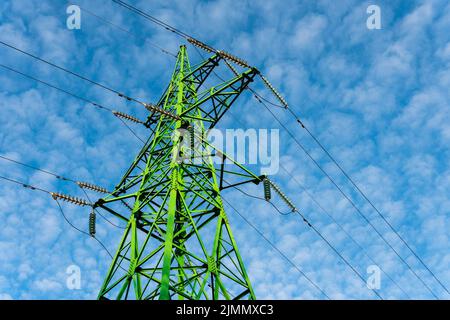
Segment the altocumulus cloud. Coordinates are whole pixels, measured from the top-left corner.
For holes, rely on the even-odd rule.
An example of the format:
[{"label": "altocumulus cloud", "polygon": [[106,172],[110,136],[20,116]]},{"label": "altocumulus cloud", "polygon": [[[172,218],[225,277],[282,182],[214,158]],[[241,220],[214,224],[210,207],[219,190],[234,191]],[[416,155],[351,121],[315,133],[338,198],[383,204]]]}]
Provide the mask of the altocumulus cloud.
[{"label": "altocumulus cloud", "polygon": [[[378,1],[382,15],[382,30],[366,29],[367,1],[264,1],[238,2],[229,0],[207,1],[130,1],[135,5],[212,45],[243,57],[259,67],[285,95],[295,111],[302,114],[305,122],[445,284],[450,285],[449,218],[450,167],[448,162],[450,133],[448,114],[450,75],[450,4],[446,1]],[[16,0],[0,3],[0,39],[146,101],[156,101],[170,77],[174,59],[157,51],[150,43],[157,43],[174,53],[181,40],[106,1],[78,1],[81,6],[135,33],[136,39],[82,12],[82,30],[67,30],[64,2]],[[139,149],[140,142],[113,117],[88,105],[2,69],[0,73],[0,154],[45,168],[66,176],[112,188]],[[97,243],[68,226],[48,196],[3,183],[0,187],[0,299],[49,298],[94,299],[110,261],[109,256]],[[374,298],[373,294],[330,249],[295,216],[281,216],[265,203],[249,199],[237,191],[227,191],[224,195],[243,214],[332,298]],[[433,298],[430,294],[311,163],[286,133],[281,131],[282,164],[318,199],[322,205],[364,248],[367,253],[413,298]],[[324,298],[307,281],[229,207],[232,226],[258,298],[305,299]],[[276,180],[312,222],[364,276],[371,262],[284,171],[280,170]],[[273,109],[276,114],[343,188],[355,198],[355,202],[440,297],[448,297],[363,200],[357,197],[345,180],[317,147],[285,112]],[[121,99],[1,46],[0,55],[4,63],[124,112],[132,110]],[[221,127],[276,128],[276,124],[268,113],[247,93],[223,120]],[[74,186],[1,161],[0,173],[46,188],[83,196]],[[98,235],[110,251],[114,251],[122,231],[99,219]],[[66,268],[73,264],[80,266],[82,274],[81,290],[66,289]],[[64,211],[74,225],[86,230],[87,210],[64,205]],[[384,276],[379,293],[386,298],[405,298],[404,294]],[[261,189],[249,186],[246,191],[261,195]],[[199,57],[191,47],[189,53],[193,61],[199,61]],[[137,108],[131,113],[144,117],[145,111]],[[261,83],[253,86],[262,92]],[[136,127],[142,137],[146,132]]]}]

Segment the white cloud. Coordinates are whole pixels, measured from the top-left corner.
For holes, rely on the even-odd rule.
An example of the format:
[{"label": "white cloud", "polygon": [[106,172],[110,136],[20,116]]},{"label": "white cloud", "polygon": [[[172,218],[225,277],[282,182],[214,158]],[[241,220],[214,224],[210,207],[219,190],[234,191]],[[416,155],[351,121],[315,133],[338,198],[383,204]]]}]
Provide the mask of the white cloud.
[{"label": "white cloud", "polygon": [[[239,3],[223,0],[204,3],[195,1],[137,2],[138,6],[220,48],[237,54],[259,66],[321,140],[375,203],[445,283],[450,281],[448,246],[450,171],[446,159],[450,130],[448,124],[449,44],[447,40],[450,6],[443,1],[412,6],[397,17],[395,4],[383,2],[383,30],[370,32],[365,28],[366,4],[355,1],[304,3],[298,1]],[[73,177],[112,188],[141,146],[117,119],[92,107],[2,70],[0,74],[0,153]],[[180,39],[114,5],[97,7],[85,0],[82,5],[143,37],[139,40],[100,24],[95,18],[84,15],[81,32],[66,31],[64,10],[50,2],[37,5],[28,1],[12,1],[12,12],[18,19],[2,18],[0,38],[59,63],[106,84],[154,102],[171,75],[173,60],[155,50],[150,40],[176,52]],[[106,253],[91,239],[74,231],[66,224],[51,198],[12,185],[0,184],[0,217],[5,223],[0,232],[1,271],[0,280],[0,298],[95,298],[110,260]],[[295,217],[278,215],[263,202],[250,201],[234,193],[233,203],[278,247],[333,298],[374,298],[364,285],[315,234]],[[320,202],[389,274],[415,298],[430,296],[391,252],[287,136],[283,134],[283,162]],[[323,298],[317,290],[230,209],[231,224],[259,298]],[[127,105],[119,98],[48,67],[44,67],[5,48],[0,49],[5,62],[114,108],[144,117],[145,110]],[[368,260],[284,172],[276,179],[326,237],[364,274]],[[1,162],[1,172],[47,188],[85,197],[75,186]],[[277,127],[272,118],[247,95],[233,109],[235,116],[249,126]],[[281,111],[275,110],[281,118],[341,185],[346,181],[297,125]],[[74,263],[82,268],[82,291],[68,291],[65,287],[65,268]],[[112,252],[121,231],[99,221],[99,235]],[[88,211],[64,205],[64,210],[72,222],[85,231]],[[404,296],[393,284],[384,278],[382,294],[390,298]],[[357,197],[356,204],[380,226],[380,220],[364,201]],[[242,126],[232,117],[228,116],[223,125]],[[394,243],[399,243],[384,226],[381,231]],[[189,49],[191,60],[199,59],[193,50]],[[253,83],[254,88],[262,89],[261,83]],[[421,266],[410,257],[415,269]],[[430,282],[434,281],[424,272],[420,272]]]}]

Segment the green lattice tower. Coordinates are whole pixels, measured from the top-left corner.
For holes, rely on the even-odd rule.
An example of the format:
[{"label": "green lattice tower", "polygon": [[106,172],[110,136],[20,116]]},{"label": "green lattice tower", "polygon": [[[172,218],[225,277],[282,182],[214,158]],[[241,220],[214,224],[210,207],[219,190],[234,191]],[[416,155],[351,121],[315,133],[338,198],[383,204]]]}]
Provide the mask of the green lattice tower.
[{"label": "green lattice tower", "polygon": [[[95,204],[96,210],[104,210],[127,222],[126,228],[98,296],[101,299],[254,299],[255,296],[230,226],[221,197],[221,191],[231,186],[251,182],[259,183],[261,179],[207,142],[203,135],[218,122],[252,80],[257,73],[254,69],[245,70],[230,80],[216,86],[205,88],[205,81],[222,60],[220,53],[191,68],[185,47],[181,46],[177,58],[176,66],[169,85],[157,105],[169,112],[172,116],[154,112],[149,115],[145,124],[149,131],[149,138],[142,149],[113,192]],[[234,183],[224,185],[225,177]],[[186,132],[195,134],[187,138]],[[224,161],[216,161],[217,157]]]}]

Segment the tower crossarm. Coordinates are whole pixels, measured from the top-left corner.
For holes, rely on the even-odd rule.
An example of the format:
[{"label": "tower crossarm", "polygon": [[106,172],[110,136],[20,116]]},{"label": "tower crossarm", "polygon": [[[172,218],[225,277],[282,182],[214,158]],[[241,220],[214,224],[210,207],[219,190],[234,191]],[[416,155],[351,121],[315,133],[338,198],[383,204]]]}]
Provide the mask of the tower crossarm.
[{"label": "tower crossarm", "polygon": [[181,113],[181,117],[190,121],[196,120],[205,122],[206,129],[210,129],[213,128],[231,106],[252,81],[259,72],[255,69],[248,69],[231,80],[210,88],[197,95],[197,101]]},{"label": "tower crossarm", "polygon": [[[219,66],[219,61],[223,58],[217,54],[210,57],[201,63],[190,72],[184,76],[181,80],[185,83],[188,88],[192,88],[192,90],[187,90],[184,94],[184,100],[188,101],[193,98],[196,93],[202,86],[206,80],[216,67]],[[165,108],[165,100],[171,87],[171,84],[169,84],[161,98],[157,104],[157,106],[161,108]],[[148,126],[155,122],[154,119],[156,113],[153,113],[148,116],[146,124]]]}]

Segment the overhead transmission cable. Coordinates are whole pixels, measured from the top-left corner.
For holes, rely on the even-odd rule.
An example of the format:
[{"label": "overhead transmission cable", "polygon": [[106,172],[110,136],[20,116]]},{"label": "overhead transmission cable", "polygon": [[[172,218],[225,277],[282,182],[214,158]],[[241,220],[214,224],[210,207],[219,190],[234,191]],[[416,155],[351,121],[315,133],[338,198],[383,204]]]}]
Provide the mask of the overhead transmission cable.
[{"label": "overhead transmission cable", "polygon": [[191,38],[189,35],[174,27],[141,10],[132,5],[120,0],[111,0],[115,3],[139,15],[155,24],[156,24],[173,33],[186,39]]},{"label": "overhead transmission cable", "polygon": [[[302,219],[305,224],[309,227],[329,246],[336,254],[357,276],[361,280],[363,284],[366,284],[366,280],[361,274],[331,243],[310,221],[308,218],[297,209],[284,215],[287,215],[293,213],[297,213]],[[280,214],[281,212],[272,202],[260,197],[255,196],[247,193],[234,185],[235,190],[236,189],[245,195],[263,201],[268,202],[273,205]],[[379,299],[383,300],[382,296],[375,290],[372,290]]]},{"label": "overhead transmission cable", "polygon": [[[356,268],[341,254],[317,228],[311,223],[306,219],[305,215],[300,212],[301,211],[297,210],[294,212],[297,213],[308,226],[309,227],[332,249],[349,268],[357,275],[364,285],[366,285],[366,280]],[[371,290],[379,299],[383,300],[382,296],[375,290]]]},{"label": "overhead transmission cable", "polygon": [[[284,212],[277,207],[272,201],[269,201],[263,198],[249,193],[243,190],[237,186],[232,186],[232,188],[236,189],[236,190],[245,195],[248,197],[267,202],[281,215],[285,215],[284,216],[288,215],[292,213],[292,211]],[[227,185],[231,186],[231,183],[230,183],[224,179],[223,180],[226,184],[227,182]]]},{"label": "overhead transmission cable", "polygon": [[[274,104],[269,101],[265,99],[261,96],[254,90],[250,87],[248,87],[248,90],[251,91],[254,97],[258,102],[263,103],[264,100],[270,104]],[[408,296],[408,294],[383,270],[383,274],[384,272],[388,277],[404,294]],[[338,225],[350,238],[351,239],[356,243],[353,237],[351,237],[348,233],[332,216],[327,213]],[[225,61],[227,65],[233,72],[233,73],[237,74],[237,71],[226,61]],[[222,81],[226,81],[223,78],[214,71],[213,70],[213,74]],[[204,59],[204,57],[200,51],[194,46],[195,49],[202,59]],[[242,124],[243,123],[229,111],[228,111],[230,114]],[[277,105],[278,107],[283,108],[285,108],[284,107]],[[372,261],[374,260],[371,258],[366,254]],[[288,172],[289,173],[292,177],[292,174]],[[359,244],[357,245],[361,248]]]},{"label": "overhead transmission cable", "polygon": [[[134,33],[122,27],[91,11],[79,5],[76,5],[84,12],[85,12],[103,23],[123,32],[137,39],[143,38]],[[153,47],[159,50],[163,53],[175,58],[177,58],[177,55],[162,47],[152,41],[149,41],[148,38],[143,39]]]},{"label": "overhead transmission cable", "polygon": [[[51,65],[59,69],[74,75],[93,84],[95,84],[105,89],[115,93],[120,97],[126,99],[126,100],[135,102],[143,106],[148,110],[152,112],[156,112],[168,117],[174,118],[179,120],[179,116],[173,114],[151,103],[146,103],[139,100],[135,98],[130,97],[120,92],[105,86],[87,78],[62,67],[56,65],[43,59],[22,50],[18,48],[8,44],[0,40],[0,44],[2,44],[13,49],[30,56],[40,61]],[[120,118],[124,118],[131,121],[140,123],[144,124],[144,122],[131,116],[122,113],[105,107],[93,102],[83,98],[81,99],[87,102],[93,104],[93,105],[110,111],[116,116]],[[76,98],[80,99],[80,97],[73,93],[69,93],[66,90],[60,89],[41,80],[39,82],[63,92],[67,93]],[[4,66],[8,69],[15,72],[23,75],[31,79],[39,81],[35,78],[27,75],[11,68]],[[142,141],[144,140],[138,138]],[[131,131],[131,129],[127,126]]]},{"label": "overhead transmission cable", "polygon": [[115,3],[137,14],[167,30],[183,38],[193,45],[201,48],[209,52],[213,52],[218,54],[223,58],[243,67],[247,67],[250,68],[250,66],[247,62],[240,58],[222,50],[218,50],[198,40],[184,32],[176,28],[153,16],[143,11],[132,5],[120,0],[111,0]]},{"label": "overhead transmission cable", "polygon": [[49,87],[63,93],[76,99],[80,100],[93,106],[101,110],[107,111],[113,114],[116,118],[120,120],[123,125],[139,140],[143,143],[146,143],[143,139],[139,137],[135,131],[123,121],[122,116],[123,114],[105,106],[80,96],[76,94],[61,88],[42,80],[27,74],[5,65],[0,63],[0,67],[1,67],[15,73],[23,76],[27,78]]},{"label": "overhead transmission cable", "polygon": [[394,232],[400,240],[408,249],[415,257],[425,269],[429,272],[439,285],[443,288],[446,293],[450,295],[450,291],[429,267],[417,253],[408,243],[404,238],[393,226],[381,212],[368,197],[360,188],[356,183],[331,154],[318,139],[308,128],[300,119],[296,114],[291,108],[286,108],[292,115],[300,126],[305,129],[308,134],[316,143],[320,148],[342,173],[351,184],[358,192],[376,212],[378,216],[382,219],[392,232]]},{"label": "overhead transmission cable", "polygon": [[242,214],[241,214],[239,210],[234,207],[226,198],[222,197],[222,200],[228,204],[242,219],[262,237],[271,247],[275,250],[293,267],[314,287],[324,296],[329,300],[332,300],[319,285],[315,282],[303,271],[287,256],[273,243],[253,224]]},{"label": "overhead transmission cable", "polygon": [[407,248],[420,263],[431,275],[446,293],[450,295],[450,291],[448,289],[411,246],[408,243],[404,238],[393,226],[362,190],[331,154],[327,149],[313,133],[309,129],[301,119],[274,88],[273,87],[264,76],[260,75],[265,84],[279,100],[283,106],[279,105],[277,106],[285,108],[293,117],[298,125],[302,127],[318,146],[339,170],[349,182],[384,222],[388,227]]},{"label": "overhead transmission cable", "polygon": [[[306,194],[316,205],[319,209],[323,212],[331,219],[333,223],[337,225],[339,229],[341,229],[345,234],[358,248],[373,264],[379,265],[373,259],[356,239],[332,216],[319,202],[308,190],[303,184],[299,182],[297,178],[281,163],[280,166],[290,177],[294,182],[304,190]],[[380,269],[396,287],[410,299],[410,297],[406,291],[380,266]],[[228,113],[237,121],[242,125],[244,125],[240,118],[235,116],[234,113],[229,110]],[[247,194],[247,195],[257,199],[264,200],[263,198]],[[221,77],[216,74],[219,78]]]},{"label": "overhead transmission cable", "polygon": [[[301,183],[280,164],[280,165],[293,180],[297,184],[304,190],[307,195],[338,227],[340,229],[344,232],[344,233],[373,264],[379,265],[380,269],[397,288],[409,299],[412,299],[407,292],[386,272],[383,267],[376,263],[374,260],[366,251],[344,227],[329,213]],[[260,200],[268,202],[282,215],[287,215],[292,214],[292,211],[284,213],[276,206],[273,202],[261,197],[248,193],[241,189],[236,186],[233,187],[243,194],[249,197]],[[229,112],[231,115],[233,113]]]},{"label": "overhead transmission cable", "polygon": [[[342,189],[326,171],[322,167],[312,156],[310,153],[299,141],[292,133],[270,109],[259,94],[254,90],[250,87],[246,88],[253,93],[254,98],[268,110],[271,115],[284,129],[289,135],[313,162],[320,170],[333,184],[358,213],[375,231],[397,256],[406,266],[413,274],[425,287],[436,299],[438,299],[437,295],[433,292],[429,286],[425,283],[406,261],[385,238],[375,227]],[[230,64],[225,61],[228,67],[236,74],[237,72]],[[221,81],[225,81],[217,73],[213,71],[213,75],[214,73]],[[197,51],[202,58],[204,56],[197,50]],[[277,97],[281,97],[279,93]],[[279,100],[284,101],[282,98]],[[286,108],[278,105],[279,107]]]},{"label": "overhead transmission cable", "polygon": [[[406,241],[393,227],[388,221],[350,177],[324,147],[319,141],[289,107],[286,101],[270,83],[267,78],[260,74],[260,76],[263,82],[281,103],[284,108],[288,110],[296,119],[297,123],[303,127],[319,146],[335,164],[357,190],[389,227],[399,238],[433,277],[446,292],[450,294],[449,290],[444,285]],[[207,45],[206,45],[180,30],[133,6],[120,0],[111,0],[114,2],[125,8],[170,31],[184,38],[193,44],[203,48],[204,50],[212,52],[221,52]],[[399,258],[406,263],[404,259],[400,257],[397,251],[389,244],[388,244],[394,251]],[[408,268],[416,275],[418,274],[412,270],[411,266],[407,264]],[[420,280],[428,289],[430,291],[432,290],[421,280]],[[342,189],[336,185],[341,193],[343,193]],[[346,194],[345,196],[349,201],[350,199]],[[264,99],[259,98],[262,103]],[[387,242],[383,236],[383,241]],[[355,204],[351,201],[352,206]],[[433,293],[432,293],[435,297],[437,296]],[[276,116],[272,113],[273,117]],[[330,177],[327,173],[326,176]],[[321,171],[325,171],[322,168]]]},{"label": "overhead transmission cable", "polygon": [[[41,172],[54,177],[59,180],[64,181],[70,182],[78,186],[83,192],[89,201],[89,202],[93,203],[92,202],[88,194],[85,189],[88,189],[103,193],[109,193],[106,189],[90,184],[83,182],[78,181],[55,173],[48,170],[37,167],[2,155],[0,155],[1,160],[2,159],[21,166],[31,169],[35,171]],[[97,210],[94,211],[100,215],[103,219],[113,226],[119,228],[123,229],[125,228],[114,223],[107,218]],[[45,190],[40,190],[42,191],[50,192]]]},{"label": "overhead transmission cable", "polygon": [[[268,107],[264,101],[260,97],[251,87],[247,88],[253,93],[256,100],[264,106],[271,115],[305,153],[328,179],[329,179],[351,205],[356,209],[359,214],[375,231],[381,238],[393,251],[397,256],[407,267],[415,276],[436,299],[439,299],[436,295],[431,289],[417,273],[412,268],[400,254],[392,246],[367,218],[355,204],[331,177],[313,157],[285,125],[281,121]],[[228,63],[226,63],[229,68],[236,74],[238,72]],[[287,106],[287,104],[283,98],[277,93],[277,97],[281,97],[281,101]],[[213,73],[223,81],[224,80],[213,71]],[[273,88],[267,80],[263,77],[269,85]]]},{"label": "overhead transmission cable", "polygon": [[[65,214],[59,201],[57,198],[53,197],[58,206],[59,210],[62,215],[64,219],[71,227],[79,232],[88,236],[96,240],[108,254],[112,259],[113,257],[102,241],[93,235],[89,234],[89,233],[84,231],[77,227],[69,220]],[[21,182],[17,180],[2,176],[0,176],[0,179],[16,184],[28,189],[35,191],[39,191],[53,196],[54,193],[44,189],[28,184]]]},{"label": "overhead transmission cable", "polygon": [[2,179],[9,182],[17,184],[25,188],[32,190],[36,190],[50,195],[51,193],[51,192],[45,189],[24,183],[14,179],[3,176],[0,176],[0,179]]},{"label": "overhead transmission cable", "polygon": [[325,176],[338,190],[342,195],[350,204],[363,219],[375,232],[382,240],[395,254],[402,262],[414,275],[435,298],[438,299],[437,295],[433,291],[429,286],[417,273],[411,266],[400,254],[387,240],[385,237],[364,214],[356,205],[351,199],[335,181],[323,168],[311,154],[300,142],[297,138],[286,126],[270,109],[262,100],[258,100],[266,109],[278,123],[288,134],[307,156]]},{"label": "overhead transmission cable", "polygon": [[[330,299],[323,290],[319,287],[297,266],[283,253],[272,243],[253,225],[247,220],[241,216],[244,220],[262,236],[283,258],[289,261],[292,266],[298,271],[313,285],[326,297]],[[23,166],[28,168],[48,174],[53,176],[58,179],[73,182],[80,186],[80,183],[75,180],[71,178],[67,178],[53,172],[43,169],[0,155],[0,158]],[[34,190],[38,190],[46,193],[51,195],[55,194],[47,190],[41,189],[37,187],[25,184],[16,180],[0,176],[0,178],[8,181],[13,182],[27,188]],[[57,203],[63,217],[70,226],[80,232],[91,237],[92,235],[84,231],[73,225],[64,213],[58,199],[54,198]],[[95,237],[94,237],[110,256],[113,257],[101,241]],[[89,196],[86,194],[87,198]],[[81,189],[84,190],[84,188]]]},{"label": "overhead transmission cable", "polygon": [[[198,49],[201,48],[206,51],[216,53],[220,55],[231,68],[232,68],[227,61],[231,61],[239,65],[246,67],[250,67],[245,61],[228,53],[214,48],[198,40],[186,33],[172,26],[141,10],[130,4],[120,0],[110,0],[113,2],[135,13],[173,33],[183,38],[188,41],[188,43],[192,44],[199,54],[202,56]],[[256,93],[255,91],[251,90],[256,96],[265,101],[273,106],[278,107],[282,107],[272,102]],[[284,101],[280,94],[279,95],[275,89],[273,89],[277,96],[280,101]],[[265,79],[264,77],[261,78]]]},{"label": "overhead transmission cable", "polygon": [[[112,0],[114,2],[140,15],[153,22],[178,35],[188,40],[189,38],[193,39],[187,34],[171,26],[156,18],[151,16],[136,8],[122,1]],[[422,259],[418,256],[406,242],[402,237],[401,239],[419,260],[433,276],[446,291],[448,294],[448,290],[446,288],[425,264]],[[372,203],[371,206],[375,208],[378,213],[381,214],[377,208]],[[409,269],[415,273],[409,265],[408,264]],[[398,256],[398,253],[392,247],[389,243],[389,245],[395,251]],[[136,102],[140,102],[132,98],[128,100],[135,100]],[[297,118],[298,121],[301,125],[301,120]],[[10,46],[1,41],[0,43]],[[363,192],[358,188],[361,194]],[[364,195],[367,201],[369,199]],[[422,279],[422,283],[427,286],[423,281]],[[399,237],[401,236],[396,232]],[[264,77],[262,77],[262,78],[264,82]],[[280,101],[283,102],[284,99]],[[403,258],[400,259],[404,261]],[[30,55],[33,57],[35,56]],[[121,94],[117,92],[116,93]]]},{"label": "overhead transmission cable", "polygon": [[145,106],[145,103],[135,98],[129,96],[119,91],[98,82],[90,79],[80,74],[58,65],[54,63],[42,58],[30,53],[15,46],[0,40],[0,44],[1,44],[20,53],[21,53],[41,62],[51,66],[62,71],[72,75],[80,79],[106,90],[119,96],[129,101],[135,102]]},{"label": "overhead transmission cable", "polygon": [[298,186],[302,188],[305,193],[317,207],[331,219],[334,224],[338,226],[338,228],[342,230],[347,237],[357,246],[358,250],[362,252],[364,256],[365,256],[374,264],[379,266],[384,275],[386,275],[389,280],[409,299],[412,299],[409,295],[384,269],[381,265],[374,261],[374,260],[367,252],[359,242],[345,229],[342,224],[337,221],[319,202],[308,190],[303,184],[299,182],[297,178],[292,174],[280,163],[280,166],[290,177]]}]

